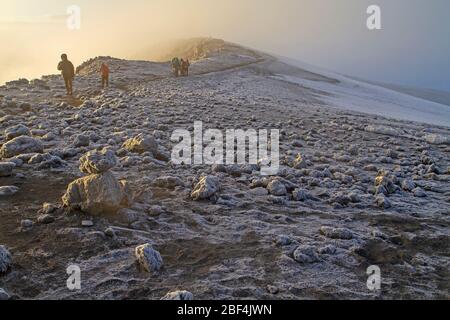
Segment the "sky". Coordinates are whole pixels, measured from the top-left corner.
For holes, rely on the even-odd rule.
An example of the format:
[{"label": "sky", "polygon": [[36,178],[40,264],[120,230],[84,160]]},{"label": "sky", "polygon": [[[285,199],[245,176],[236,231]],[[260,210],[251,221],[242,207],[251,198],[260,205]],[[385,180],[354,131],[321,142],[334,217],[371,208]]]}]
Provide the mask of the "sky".
[{"label": "sky", "polygon": [[[34,78],[44,74],[56,73],[55,68],[61,53],[65,52],[76,65],[93,56],[107,55],[123,58],[135,58],[141,56],[147,48],[155,48],[156,44],[174,39],[204,36],[219,38],[272,53],[292,58],[327,69],[369,80],[450,91],[450,0],[213,0],[4,0],[0,0],[0,83],[21,77]],[[366,25],[368,6],[374,4],[381,8],[381,30],[369,30]],[[79,30],[68,30],[66,8],[71,5],[78,5],[81,10],[81,26]]]}]

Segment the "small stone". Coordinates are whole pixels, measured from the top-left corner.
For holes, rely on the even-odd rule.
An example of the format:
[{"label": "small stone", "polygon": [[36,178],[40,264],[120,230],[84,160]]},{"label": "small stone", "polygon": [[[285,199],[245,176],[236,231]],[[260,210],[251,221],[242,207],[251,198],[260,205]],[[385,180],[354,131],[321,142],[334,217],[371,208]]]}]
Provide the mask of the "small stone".
[{"label": "small stone", "polygon": [[336,248],[334,245],[328,245],[323,247],[322,247],[317,250],[317,251],[319,254],[323,254],[330,255],[335,254],[337,249]]},{"label": "small stone", "polygon": [[98,151],[94,150],[87,153],[80,158],[80,164],[79,168],[81,172],[88,174],[98,174],[106,172],[116,166],[117,162],[117,158],[112,150],[104,149],[102,151]]},{"label": "small stone", "polygon": [[94,226],[94,222],[91,220],[82,220],[81,224],[83,228],[84,227],[90,227]]},{"label": "small stone", "polygon": [[275,196],[282,196],[287,194],[287,191],[285,186],[280,180],[276,179],[272,181],[267,185],[267,191],[268,189],[269,193]]},{"label": "small stone", "polygon": [[105,229],[104,234],[105,232],[105,235],[111,238],[114,238],[116,235],[115,231],[113,230],[115,229],[108,227],[110,228]]},{"label": "small stone", "polygon": [[404,181],[403,179],[402,185],[402,189],[406,191],[411,191],[416,188],[416,185],[412,180],[406,179]]},{"label": "small stone", "polygon": [[19,191],[20,189],[18,187],[14,186],[1,186],[0,189],[0,196],[9,196],[13,195]]},{"label": "small stone", "polygon": [[310,197],[310,196],[307,190],[303,189],[295,189],[292,194],[293,196],[293,200],[298,201],[305,201],[309,199]]},{"label": "small stone", "polygon": [[390,208],[392,205],[389,199],[383,195],[381,195],[381,194],[377,196],[375,200],[377,205],[381,208],[386,209]]},{"label": "small stone", "polygon": [[258,188],[250,189],[249,193],[252,195],[257,196],[264,196],[268,195],[268,190],[266,188],[260,187],[256,187]]},{"label": "small stone", "polygon": [[161,269],[163,265],[163,261],[161,256],[159,252],[153,249],[149,243],[136,247],[135,252],[135,256],[139,264],[145,271],[150,272],[157,271]]},{"label": "small stone", "polygon": [[294,260],[300,263],[312,263],[320,261],[319,257],[318,256],[314,247],[309,245],[302,245],[298,247],[297,247],[293,254],[293,256]]},{"label": "small stone", "polygon": [[267,287],[266,288],[269,293],[274,294],[278,294],[279,292],[279,288],[275,286],[271,285],[267,285]]},{"label": "small stone", "polygon": [[418,187],[413,190],[412,191],[415,197],[421,197],[419,198],[427,197],[427,195],[424,190],[419,187]]},{"label": "small stone", "polygon": [[319,230],[321,234],[326,236],[327,237],[333,239],[351,240],[354,236],[352,231],[346,228],[335,228],[326,226],[322,226]]},{"label": "small stone", "polygon": [[76,136],[74,142],[74,147],[85,147],[89,146],[90,142],[90,140],[89,136],[81,134],[80,134]]},{"label": "small stone", "polygon": [[43,207],[41,212],[44,214],[50,214],[56,211],[58,207],[50,203],[45,203],[44,202]]},{"label": "small stone", "polygon": [[183,182],[179,177],[169,176],[163,176],[155,179],[156,180],[152,183],[156,186],[162,188],[171,189],[175,189],[177,186],[184,187],[184,183]]},{"label": "small stone", "polygon": [[301,154],[298,154],[296,157],[296,158],[293,163],[293,168],[298,169],[303,169],[307,167],[308,166],[307,162]]},{"label": "small stone", "polygon": [[189,301],[194,299],[194,297],[192,293],[188,291],[183,291],[185,290],[181,291],[176,291],[167,293],[161,300],[174,300]]},{"label": "small stone", "polygon": [[140,134],[139,135],[126,141],[123,145],[122,147],[128,151],[138,153],[151,152],[154,154],[156,154],[158,150],[158,144],[154,137],[152,136]]},{"label": "small stone", "polygon": [[16,164],[13,162],[0,162],[0,177],[4,177],[11,176],[14,168],[16,167]]},{"label": "small stone", "polygon": [[394,183],[393,178],[393,177],[388,175],[385,171],[380,171],[378,174],[378,175],[375,180],[375,186],[378,187],[382,186],[386,189],[389,194],[395,193],[397,189],[397,188]]},{"label": "small stone", "polygon": [[198,200],[207,199],[211,197],[215,194],[220,190],[220,185],[218,177],[214,176],[205,176],[200,179],[200,180],[196,185],[191,193],[191,197],[192,199],[197,201]]},{"label": "small stone", "polygon": [[55,220],[55,219],[52,215],[48,214],[43,214],[39,216],[38,215],[37,221],[38,223],[43,224],[49,224],[54,222]]},{"label": "small stone", "polygon": [[24,229],[28,229],[32,228],[34,224],[33,221],[26,219],[21,221],[21,227]]},{"label": "small stone", "polygon": [[4,273],[11,267],[12,263],[12,258],[11,254],[7,248],[5,246],[1,245],[0,246],[0,274],[3,273]]},{"label": "small stone", "polygon": [[280,235],[276,237],[275,242],[277,245],[282,246],[287,246],[291,244],[292,242],[292,241],[288,236],[284,235]]},{"label": "small stone", "polygon": [[5,301],[10,299],[10,295],[2,288],[0,288],[0,301]]}]

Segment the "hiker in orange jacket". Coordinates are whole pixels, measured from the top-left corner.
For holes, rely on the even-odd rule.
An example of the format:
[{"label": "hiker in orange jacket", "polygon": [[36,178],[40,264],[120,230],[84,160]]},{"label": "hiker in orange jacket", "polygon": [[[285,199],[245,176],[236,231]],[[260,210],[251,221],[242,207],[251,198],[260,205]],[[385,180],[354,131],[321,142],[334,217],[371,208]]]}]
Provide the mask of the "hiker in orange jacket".
[{"label": "hiker in orange jacket", "polygon": [[109,86],[109,75],[110,71],[108,66],[106,63],[102,63],[102,65],[100,69],[100,71],[102,79],[102,88],[104,88],[106,84],[106,87],[110,87]]}]

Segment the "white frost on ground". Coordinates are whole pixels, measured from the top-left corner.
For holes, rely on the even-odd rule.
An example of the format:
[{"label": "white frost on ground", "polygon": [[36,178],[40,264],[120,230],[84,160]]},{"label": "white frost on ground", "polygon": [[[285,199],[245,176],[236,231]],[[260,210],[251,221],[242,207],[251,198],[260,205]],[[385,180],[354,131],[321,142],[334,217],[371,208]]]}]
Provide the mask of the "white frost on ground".
[{"label": "white frost on ground", "polygon": [[404,120],[413,121],[446,126],[450,127],[450,107],[448,106],[415,97],[375,85],[355,80],[345,76],[308,65],[294,60],[286,59],[281,59],[288,63],[309,71],[340,81],[338,83],[334,83],[318,81],[312,81],[301,77],[283,74],[280,74],[274,77],[280,79],[323,92],[321,99],[332,105],[343,109],[372,114]]}]

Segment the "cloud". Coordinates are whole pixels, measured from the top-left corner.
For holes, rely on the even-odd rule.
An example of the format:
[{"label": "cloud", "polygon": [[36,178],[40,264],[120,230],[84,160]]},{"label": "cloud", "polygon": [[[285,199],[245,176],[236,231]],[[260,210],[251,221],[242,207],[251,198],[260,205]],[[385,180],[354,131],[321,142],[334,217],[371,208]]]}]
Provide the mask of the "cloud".
[{"label": "cloud", "polygon": [[11,25],[26,25],[47,24],[64,23],[69,15],[67,14],[45,14],[47,15],[31,16],[18,16],[10,18],[0,18],[0,26]]}]

